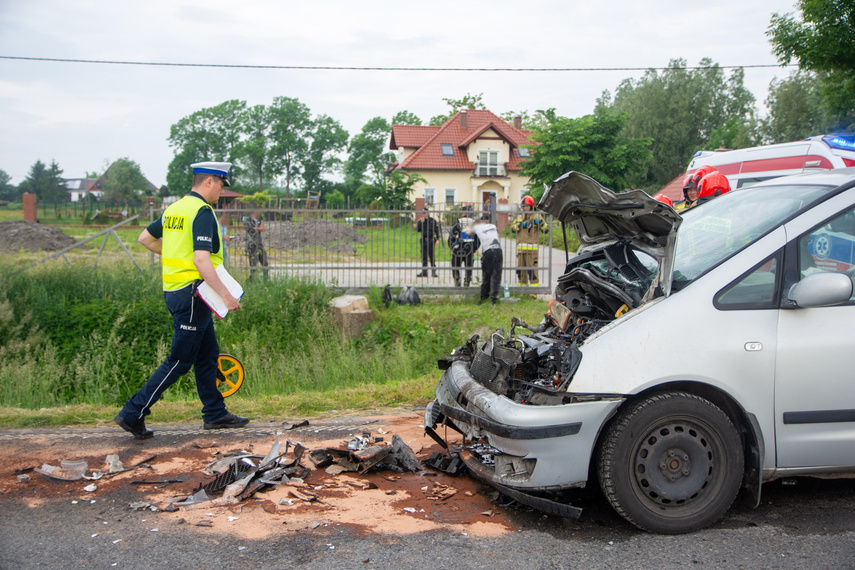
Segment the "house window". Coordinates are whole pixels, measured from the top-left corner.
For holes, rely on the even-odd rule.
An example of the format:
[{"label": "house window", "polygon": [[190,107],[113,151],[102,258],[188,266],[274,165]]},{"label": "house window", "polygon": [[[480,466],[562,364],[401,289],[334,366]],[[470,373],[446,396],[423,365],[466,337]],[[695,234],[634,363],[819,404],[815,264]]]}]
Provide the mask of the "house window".
[{"label": "house window", "polygon": [[441,143],[441,146],[442,156],[452,156],[454,155],[453,146],[452,144],[446,143]]},{"label": "house window", "polygon": [[522,158],[529,158],[530,156],[530,152],[528,148],[518,148],[519,156]]},{"label": "house window", "polygon": [[433,205],[435,197],[435,188],[426,187],[424,190],[424,196],[426,205]]},{"label": "house window", "polygon": [[498,176],[498,170],[499,150],[479,150],[478,171],[478,176]]},{"label": "house window", "polygon": [[450,205],[455,203],[456,188],[449,188],[445,188],[445,203]]}]

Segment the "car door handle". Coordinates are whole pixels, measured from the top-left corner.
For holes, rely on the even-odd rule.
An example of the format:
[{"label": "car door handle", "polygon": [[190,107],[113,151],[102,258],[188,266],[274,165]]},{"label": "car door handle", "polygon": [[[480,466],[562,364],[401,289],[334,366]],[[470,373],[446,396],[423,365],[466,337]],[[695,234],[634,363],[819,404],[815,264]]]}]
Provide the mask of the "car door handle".
[{"label": "car door handle", "polygon": [[760,351],[762,350],[762,343],[758,342],[746,342],[744,346],[745,350],[749,352]]}]

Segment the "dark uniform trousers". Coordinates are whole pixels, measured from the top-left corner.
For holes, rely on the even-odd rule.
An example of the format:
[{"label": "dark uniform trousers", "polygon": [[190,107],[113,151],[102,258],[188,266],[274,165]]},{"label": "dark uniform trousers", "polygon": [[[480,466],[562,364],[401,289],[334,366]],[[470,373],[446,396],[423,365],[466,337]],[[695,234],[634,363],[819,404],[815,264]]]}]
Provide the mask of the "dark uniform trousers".
[{"label": "dark uniform trousers", "polygon": [[483,252],[481,260],[482,272],[482,281],[480,291],[480,298],[485,300],[488,296],[492,299],[498,299],[500,290],[502,269],[503,257],[501,248],[496,247]]},{"label": "dark uniform trousers", "polygon": [[216,386],[219,348],[215,333],[211,310],[195,293],[195,285],[190,285],[179,290],[164,292],[165,303],[173,318],[173,335],[171,351],[168,357],[153,374],[143,388],[127,401],[120,413],[127,422],[133,424],[140,422],[150,413],[150,409],[160,398],[165,390],[194,366],[197,391],[203,406],[203,418],[205,422],[215,421],[226,413],[224,398]]}]

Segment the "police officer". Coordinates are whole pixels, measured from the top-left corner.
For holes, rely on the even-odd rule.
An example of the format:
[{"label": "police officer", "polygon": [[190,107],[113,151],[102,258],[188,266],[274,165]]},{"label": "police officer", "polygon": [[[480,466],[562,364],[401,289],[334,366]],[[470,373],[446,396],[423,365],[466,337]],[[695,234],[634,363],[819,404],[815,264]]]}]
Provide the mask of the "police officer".
[{"label": "police officer", "polygon": [[220,228],[211,205],[217,202],[224,187],[230,186],[227,178],[231,163],[203,162],[193,164],[193,184],[191,192],[167,208],[159,219],[152,223],[140,234],[138,241],[149,250],[162,256],[162,279],[165,303],[173,318],[173,335],[171,351],[167,359],[153,374],[143,388],[128,400],[114,421],[137,439],[149,439],[154,433],[145,426],[144,420],[153,405],[172,384],[194,367],[198,395],[203,405],[202,412],[205,429],[235,428],[245,426],[249,418],[235,416],[226,410],[223,396],[216,387],[219,350],[210,308],[195,294],[197,284],[204,280],[221,296],[229,310],[239,310],[240,302],[230,294],[217,275],[215,268],[223,263],[223,245],[220,239]]}]

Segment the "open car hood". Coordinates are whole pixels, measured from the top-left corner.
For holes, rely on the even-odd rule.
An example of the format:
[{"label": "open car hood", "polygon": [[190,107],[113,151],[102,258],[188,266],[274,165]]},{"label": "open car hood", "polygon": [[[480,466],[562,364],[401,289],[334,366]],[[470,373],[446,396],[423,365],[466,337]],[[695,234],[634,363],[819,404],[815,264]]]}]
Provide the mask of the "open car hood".
[{"label": "open car hood", "polygon": [[659,272],[651,292],[658,285],[665,296],[670,294],[676,236],[676,231],[683,219],[671,207],[654,199],[640,189],[617,194],[600,185],[596,180],[579,172],[571,171],[558,178],[540,200],[538,208],[572,227],[585,248],[605,246],[617,243],[628,243],[659,260]]}]

